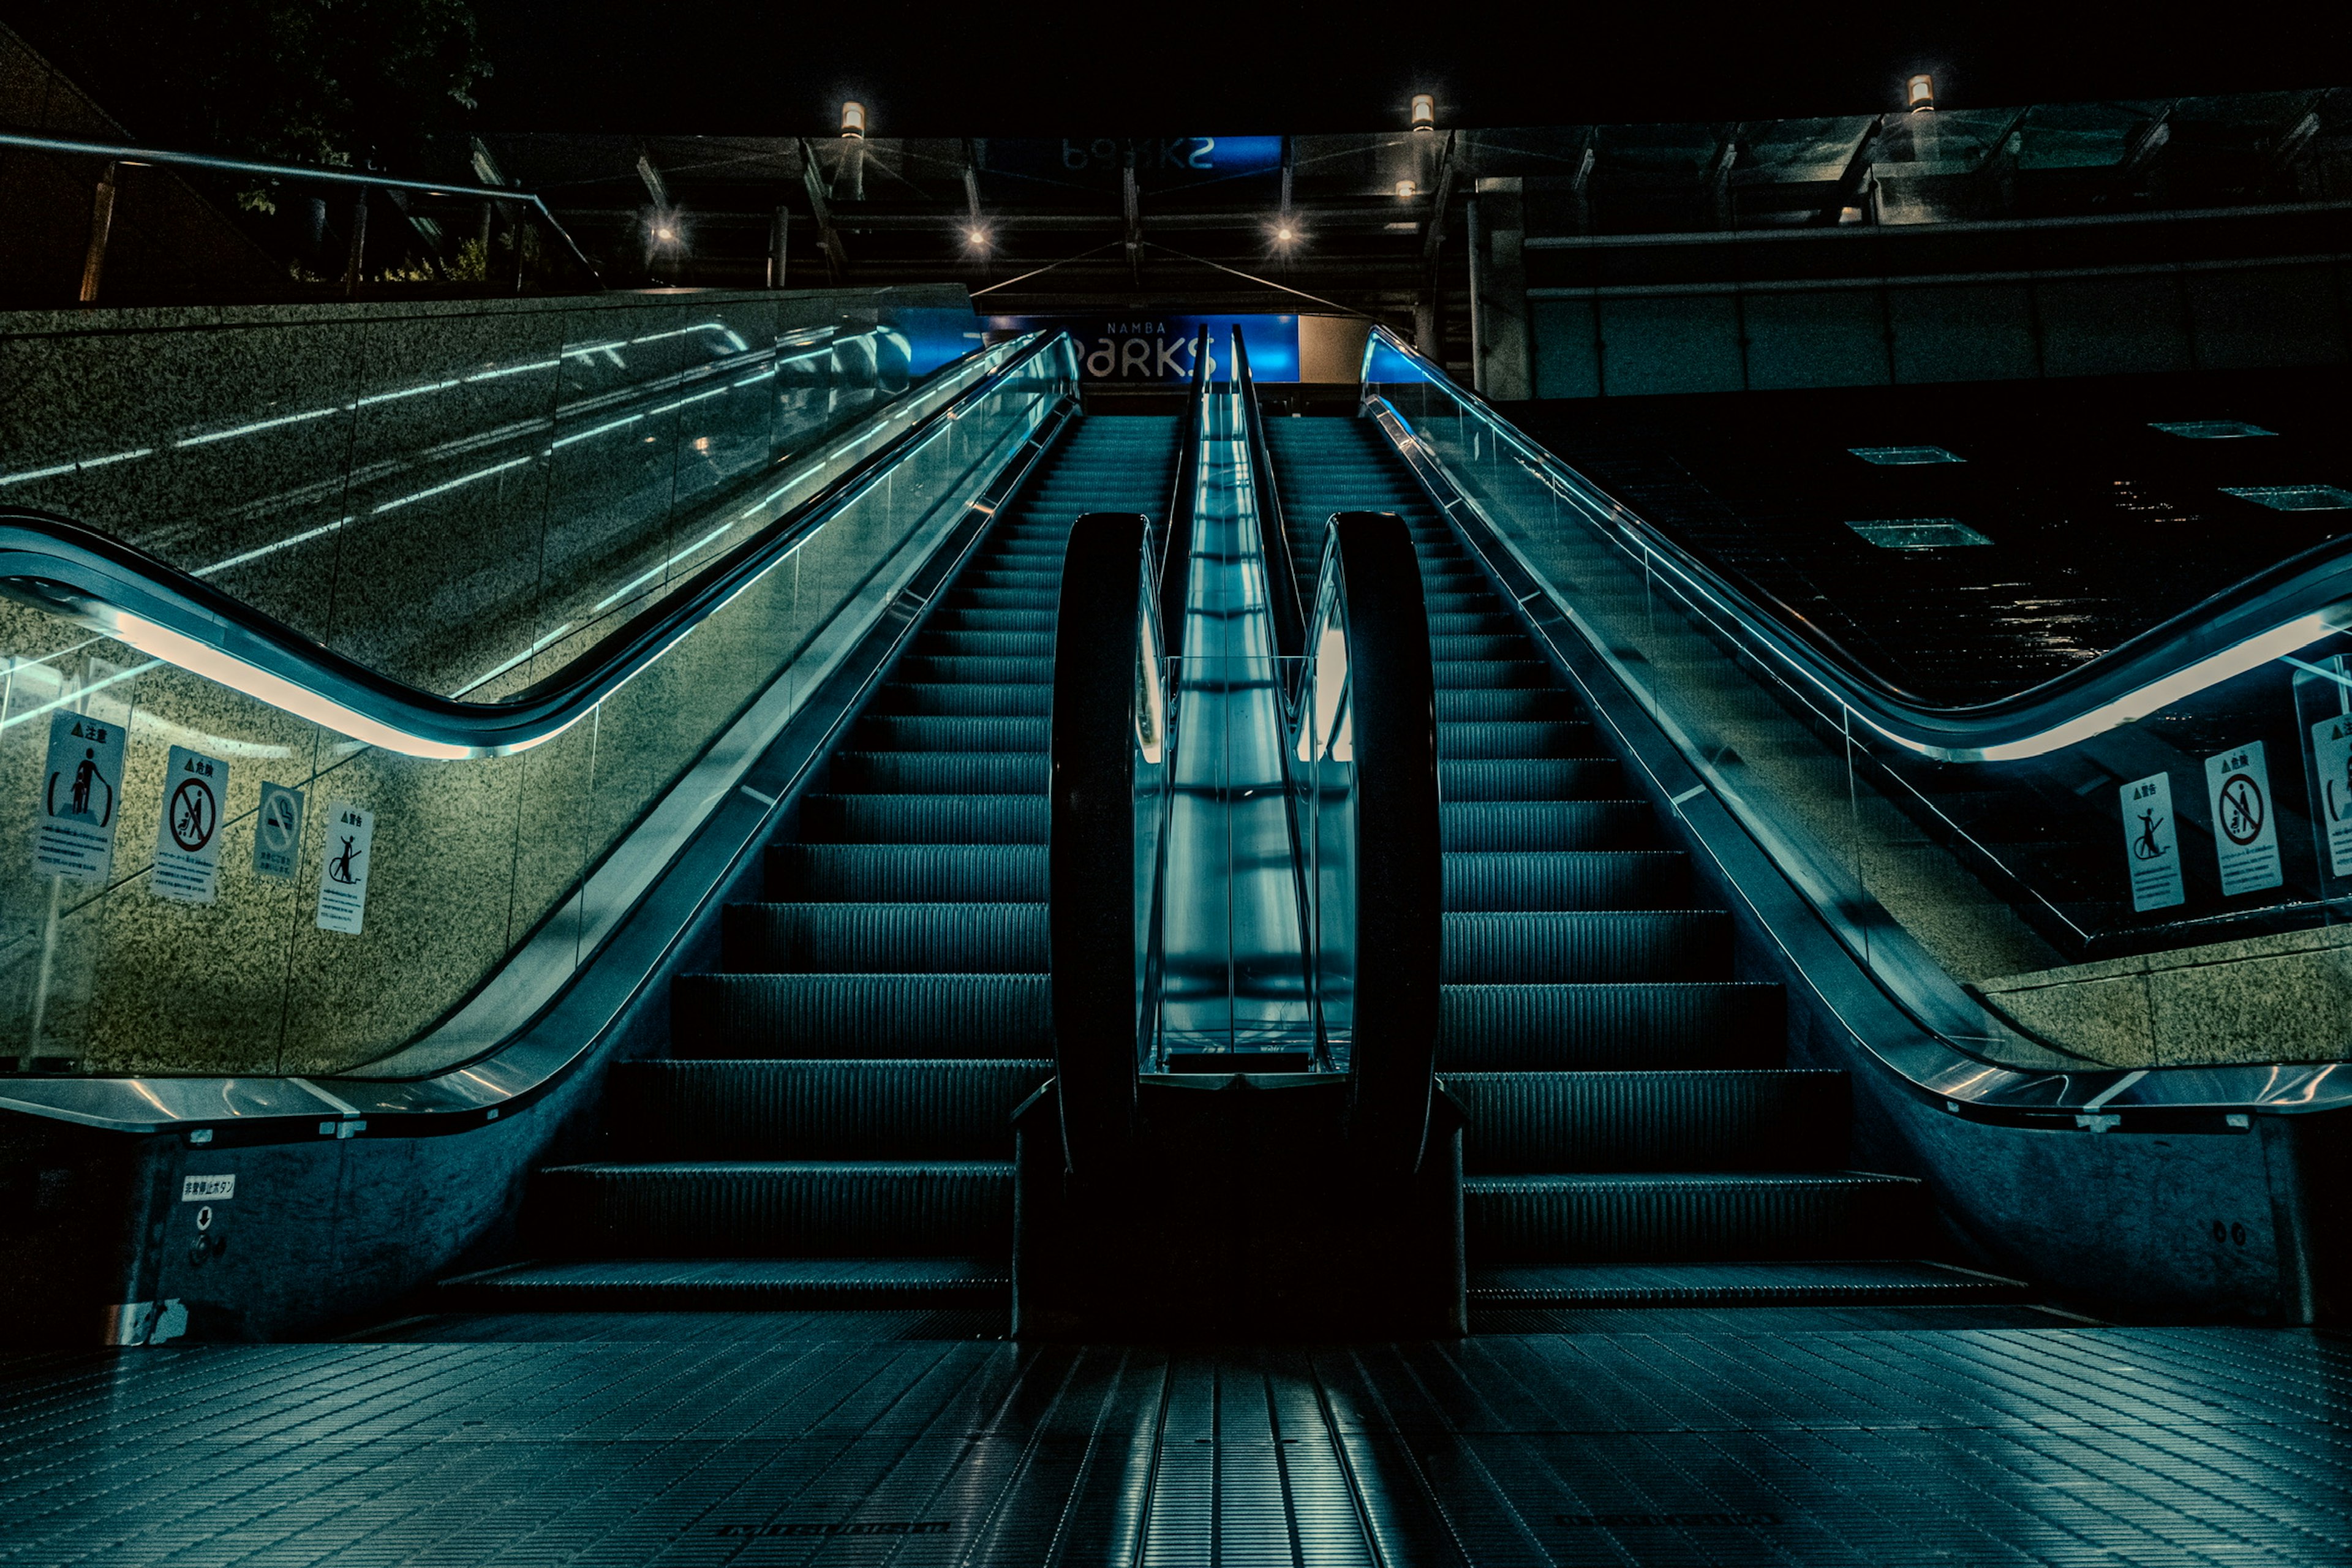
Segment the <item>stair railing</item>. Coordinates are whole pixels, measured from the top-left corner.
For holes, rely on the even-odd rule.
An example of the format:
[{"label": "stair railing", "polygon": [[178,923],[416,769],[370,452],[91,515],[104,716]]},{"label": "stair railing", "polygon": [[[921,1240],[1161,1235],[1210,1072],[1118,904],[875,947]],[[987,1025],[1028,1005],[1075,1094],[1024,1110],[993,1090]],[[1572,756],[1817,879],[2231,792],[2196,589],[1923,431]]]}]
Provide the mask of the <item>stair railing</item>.
[{"label": "stair railing", "polygon": [[1075,522],[1066,557],[1056,621],[1050,752],[1049,923],[1050,991],[1058,1101],[1067,1169],[1084,1177],[1097,1173],[1120,1160],[1134,1126],[1139,1075],[1151,1053],[1159,1017],[1160,891],[1171,772],[1171,692],[1166,684],[1151,529],[1140,514],[1089,513]]},{"label": "stair railing", "polygon": [[1393,513],[1341,512],[1328,526],[1312,616],[1307,621],[1297,717],[1286,748],[1304,872],[1309,981],[1322,1055],[1349,1076],[1349,1139],[1369,1169],[1398,1175],[1416,1170],[1423,1153],[1433,1091],[1441,975],[1443,872],[1432,654],[1421,574],[1409,530]]},{"label": "stair railing", "polygon": [[1234,374],[1244,414],[1255,511],[1265,563],[1277,656],[1286,660],[1297,659],[1303,653],[1304,609],[1288,540],[1287,527],[1274,473],[1260,401],[1252,374],[1240,327],[1234,326],[1232,336]]}]

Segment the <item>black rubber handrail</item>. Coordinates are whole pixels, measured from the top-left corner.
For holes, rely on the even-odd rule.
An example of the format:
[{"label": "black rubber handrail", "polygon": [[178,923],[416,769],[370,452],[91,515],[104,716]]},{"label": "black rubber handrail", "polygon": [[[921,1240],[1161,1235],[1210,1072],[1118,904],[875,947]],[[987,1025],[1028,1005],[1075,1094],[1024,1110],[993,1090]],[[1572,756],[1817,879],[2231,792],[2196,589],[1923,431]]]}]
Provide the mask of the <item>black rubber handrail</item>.
[{"label": "black rubber handrail", "polygon": [[524,751],[562,732],[661,655],[795,545],[882,479],[916,446],[1028,366],[1063,334],[1041,333],[977,384],[918,422],[813,497],[731,549],[549,677],[498,702],[471,702],[414,687],[369,668],[141,549],[58,516],[31,510],[0,508],[0,593],[57,614],[371,744],[413,755],[443,758],[489,757]]},{"label": "black rubber handrail", "polygon": [[1265,566],[1277,656],[1297,658],[1303,650],[1304,613],[1295,564],[1289,546],[1286,521],[1277,491],[1262,411],[1239,325],[1234,326],[1232,336],[1235,376],[1243,407],[1258,527]]},{"label": "black rubber handrail", "polygon": [[[1442,976],[1444,872],[1432,647],[1419,562],[1407,524],[1392,513],[1340,512],[1328,525],[1315,605],[1318,644],[1327,639],[1326,619],[1344,628],[1348,721],[1355,762],[1355,862],[1339,879],[1318,872],[1320,898],[1340,886],[1354,905],[1345,919],[1353,935],[1349,1043],[1350,1139],[1370,1173],[1401,1177],[1419,1168],[1434,1092]],[[1297,722],[1317,723],[1315,694],[1302,692]],[[1320,753],[1328,738],[1310,736],[1309,754]]]},{"label": "black rubber handrail", "polygon": [[1066,552],[1056,616],[1050,734],[1049,898],[1049,985],[1058,1101],[1067,1170],[1082,1177],[1098,1175],[1122,1158],[1135,1122],[1142,1035],[1155,1011],[1149,959],[1138,947],[1139,910],[1149,920],[1158,902],[1158,875],[1138,876],[1137,762],[1144,746],[1166,758],[1167,703],[1153,700],[1159,668],[1150,520],[1139,514],[1097,512],[1076,520]]},{"label": "black rubber handrail", "polygon": [[1927,704],[1878,676],[1801,615],[1766,604],[1554,456],[1381,328],[1379,336],[1517,450],[1522,462],[1685,595],[1719,611],[1741,638],[1801,690],[1843,708],[1881,736],[1921,755],[1946,762],[2004,761],[2042,755],[2154,711],[2200,689],[2352,625],[2352,535],[2326,542],[2225,588],[2098,657],[2021,692],[1982,704],[1945,707]]},{"label": "black rubber handrail", "polygon": [[333,184],[405,191],[435,195],[515,203],[531,207],[561,240],[572,258],[601,288],[600,272],[536,193],[511,187],[422,182],[356,171],[226,158],[210,154],[60,138],[28,133],[0,132],[0,147],[12,147],[65,156],[86,156],[134,164],[153,164],[254,176],[290,183]]},{"label": "black rubber handrail", "polygon": [[1203,326],[1197,336],[1186,412],[1180,423],[1178,464],[1157,557],[1157,587],[1164,658],[1181,656],[1192,535],[1211,338],[1209,329]]}]

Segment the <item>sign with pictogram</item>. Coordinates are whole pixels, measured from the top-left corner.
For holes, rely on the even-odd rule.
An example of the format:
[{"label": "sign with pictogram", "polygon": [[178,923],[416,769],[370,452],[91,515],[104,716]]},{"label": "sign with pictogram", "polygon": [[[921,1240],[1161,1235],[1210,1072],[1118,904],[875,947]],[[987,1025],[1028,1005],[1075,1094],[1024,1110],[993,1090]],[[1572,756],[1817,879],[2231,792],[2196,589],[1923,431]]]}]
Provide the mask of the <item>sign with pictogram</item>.
[{"label": "sign with pictogram", "polygon": [[2133,908],[2137,913],[2182,904],[2184,892],[2177,829],[2173,815],[2168,774],[2162,773],[2124,784],[2119,791]]},{"label": "sign with pictogram", "polygon": [[2274,813],[2263,742],[2254,742],[2206,759],[2206,772],[2214,841],[2223,895],[2230,896],[2279,886],[2283,880]]},{"label": "sign with pictogram", "polygon": [[334,802],[327,812],[316,922],[319,929],[355,936],[362,933],[367,884],[373,867],[373,813],[345,802]]},{"label": "sign with pictogram", "polygon": [[2331,873],[2338,877],[2352,876],[2352,715],[2340,714],[2312,725],[2310,735],[2315,768],[2317,819],[2327,847]]},{"label": "sign with pictogram", "polygon": [[262,786],[257,817],[253,868],[257,878],[291,880],[298,875],[302,826],[303,795],[299,789],[266,782]]},{"label": "sign with pictogram", "polygon": [[121,724],[60,710],[52,719],[37,813],[34,861],[36,870],[80,883],[103,884],[110,876],[111,854],[120,811],[126,731]]},{"label": "sign with pictogram", "polygon": [[229,764],[178,745],[170,749],[163,789],[163,810],[157,835],[150,886],[153,896],[173,901],[204,904],[215,902]]}]

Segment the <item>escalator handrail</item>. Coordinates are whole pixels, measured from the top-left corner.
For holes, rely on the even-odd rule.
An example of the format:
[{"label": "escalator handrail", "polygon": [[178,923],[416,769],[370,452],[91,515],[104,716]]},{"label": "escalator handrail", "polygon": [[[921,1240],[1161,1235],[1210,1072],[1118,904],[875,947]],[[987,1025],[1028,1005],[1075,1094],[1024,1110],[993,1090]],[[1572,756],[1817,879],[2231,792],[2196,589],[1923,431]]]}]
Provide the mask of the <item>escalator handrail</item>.
[{"label": "escalator handrail", "polygon": [[1303,652],[1304,608],[1289,545],[1286,523],[1275,479],[1263,416],[1240,327],[1235,325],[1232,335],[1235,378],[1240,391],[1258,526],[1266,573],[1277,657],[1295,659]]},{"label": "escalator handrail", "polygon": [[1136,942],[1137,910],[1158,910],[1158,857],[1149,884],[1137,875],[1135,764],[1139,748],[1155,741],[1166,759],[1171,709],[1159,691],[1157,597],[1150,520],[1139,514],[1092,512],[1075,521],[1065,554],[1055,620],[1050,731],[1048,868],[1049,989],[1057,1101],[1067,1170],[1087,1179],[1116,1164],[1132,1130],[1138,1099],[1141,1035],[1157,1010],[1149,993],[1155,968]]},{"label": "escalator handrail", "polygon": [[[2151,713],[2336,631],[2352,628],[2352,535],[2324,542],[2229,586],[2089,661],[2021,692],[1983,704],[1941,708],[1913,698],[1874,674],[1811,623],[1784,606],[1769,606],[1535,442],[1382,328],[1375,333],[1517,452],[1519,460],[1562,499],[1578,508],[1622,550],[1672,582],[1676,591],[1714,610],[1784,678],[1801,690],[1849,713],[1878,736],[1910,752],[1940,762],[2013,761],[2044,755]],[[1367,386],[1365,395],[1389,407],[1408,431],[1413,421]]]},{"label": "escalator handrail", "polygon": [[[1444,871],[1433,657],[1419,559],[1408,526],[1394,513],[1339,512],[1327,525],[1314,612],[1318,645],[1328,605],[1345,632],[1345,704],[1355,763],[1355,864],[1348,869],[1353,910],[1349,1049],[1350,1139],[1370,1173],[1401,1177],[1419,1169],[1433,1100],[1442,983]],[[1295,730],[1285,754],[1313,758],[1327,750],[1329,738],[1312,734],[1321,703],[1303,685],[1296,723],[1311,728],[1304,748]]]},{"label": "escalator handrail", "polygon": [[342,655],[278,619],[134,546],[53,513],[0,507],[0,594],[58,614],[132,647],[371,745],[404,754],[447,761],[511,755],[551,739],[582,719],[841,510],[881,481],[903,458],[1037,359],[1064,333],[1040,331],[979,383],[922,419],[800,505],[742,542],[542,680],[497,702],[470,702],[409,685]]},{"label": "escalator handrail", "polygon": [[1197,334],[1186,412],[1180,424],[1177,468],[1157,552],[1156,584],[1164,658],[1181,657],[1196,496],[1211,340],[1210,329],[1203,326]]},{"label": "escalator handrail", "polygon": [[226,158],[212,154],[67,139],[24,132],[0,132],[0,145],[62,156],[87,156],[120,163],[148,163],[312,184],[331,184],[404,191],[446,197],[516,203],[530,207],[558,237],[578,265],[602,288],[600,272],[538,194],[516,187],[422,182],[352,170]]}]

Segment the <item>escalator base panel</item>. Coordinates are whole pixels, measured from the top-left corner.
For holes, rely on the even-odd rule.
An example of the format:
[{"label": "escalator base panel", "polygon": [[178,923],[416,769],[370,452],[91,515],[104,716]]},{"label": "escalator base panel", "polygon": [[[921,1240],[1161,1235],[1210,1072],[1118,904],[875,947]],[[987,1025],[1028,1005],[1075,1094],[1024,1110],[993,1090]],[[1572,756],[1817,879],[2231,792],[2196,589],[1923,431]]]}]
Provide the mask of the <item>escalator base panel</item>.
[{"label": "escalator base panel", "polygon": [[2030,1299],[2029,1287],[2019,1281],[1934,1262],[1898,1260],[1832,1260],[1825,1261],[1653,1266],[1606,1264],[1481,1269],[1471,1272],[1468,1295],[1474,1307],[1642,1307],[1843,1305],[1905,1306],[2021,1302]]},{"label": "escalator base panel", "polygon": [[1010,1301],[1010,1272],[1001,1261],[961,1258],[613,1259],[521,1264],[445,1280],[442,1293],[478,1310],[759,1310],[787,1307],[1002,1306]]}]

